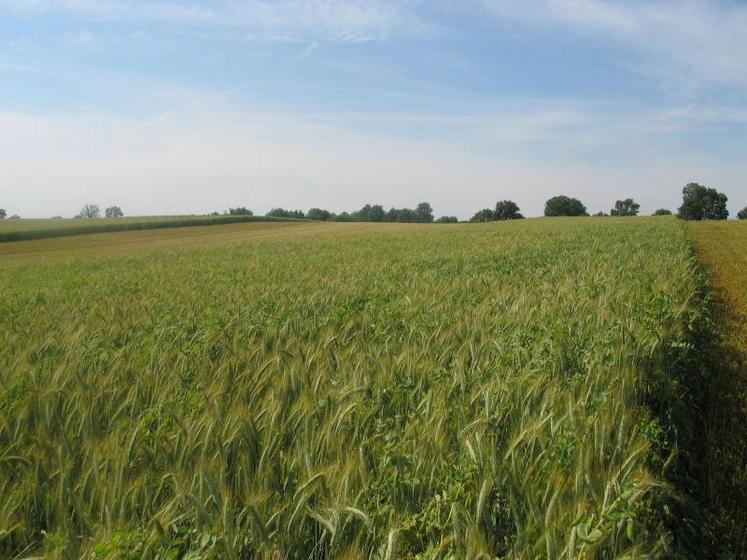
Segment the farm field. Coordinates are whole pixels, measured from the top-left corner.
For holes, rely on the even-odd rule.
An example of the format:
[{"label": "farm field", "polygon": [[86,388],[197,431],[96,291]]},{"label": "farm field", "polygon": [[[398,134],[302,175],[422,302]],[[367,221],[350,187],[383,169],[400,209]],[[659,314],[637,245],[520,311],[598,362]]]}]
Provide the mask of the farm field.
[{"label": "farm field", "polygon": [[195,215],[191,216],[157,216],[85,219],[76,218],[68,219],[38,219],[0,220],[0,242],[16,241],[108,232],[118,232],[136,230],[143,230],[226,224],[243,222],[270,221],[284,221],[279,219],[254,216],[232,215]]},{"label": "farm field", "polygon": [[675,485],[687,468],[681,457],[694,436],[681,397],[687,395],[702,309],[693,243],[684,225],[672,218],[582,218],[451,225],[255,223],[105,234],[0,244],[0,558],[379,558],[661,558],[689,541],[678,534],[686,502]]},{"label": "farm field", "polygon": [[710,425],[708,447],[710,451],[709,462],[709,501],[723,537],[730,542],[735,550],[747,551],[747,221],[694,223],[689,226],[698,242],[700,257],[711,272],[711,278],[715,299],[715,306],[721,329],[721,336],[716,349],[711,387]]}]

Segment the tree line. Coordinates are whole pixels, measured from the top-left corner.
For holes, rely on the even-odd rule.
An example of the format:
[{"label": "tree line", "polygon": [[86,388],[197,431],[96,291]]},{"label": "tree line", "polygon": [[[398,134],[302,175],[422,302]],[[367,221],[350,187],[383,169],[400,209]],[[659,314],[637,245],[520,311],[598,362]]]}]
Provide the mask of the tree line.
[{"label": "tree line", "polygon": [[338,214],[319,208],[312,208],[306,212],[299,210],[288,210],[281,208],[274,208],[265,215],[271,217],[304,219],[322,221],[353,222],[387,222],[410,223],[431,223],[436,222],[443,223],[458,222],[454,216],[445,216],[435,219],[431,205],[427,202],[421,202],[414,208],[390,208],[387,212],[381,204],[367,204],[357,211],[349,212],[342,212]]},{"label": "tree line", "polygon": [[[387,212],[381,204],[367,204],[357,211],[336,213],[320,208],[312,208],[307,211],[273,208],[265,215],[269,217],[303,219],[321,221],[354,222],[435,223],[459,223],[457,217],[445,215],[435,219],[432,207],[428,202],[421,202],[414,208],[390,208]],[[690,182],[682,190],[683,201],[677,212],[679,218],[687,220],[723,220],[728,219],[727,196],[713,188]],[[549,199],[545,202],[544,215],[549,217],[564,216],[589,216],[586,206],[579,199],[560,194]],[[476,212],[469,222],[482,222],[524,219],[516,202],[509,200],[499,200],[493,208],[485,208]],[[640,205],[632,197],[616,201],[608,213],[600,212],[594,216],[635,216],[639,214]],[[85,204],[75,219],[94,219],[102,217],[101,208],[95,204]],[[109,206],[104,211],[105,218],[119,218],[125,216],[120,206]],[[224,215],[254,215],[251,210],[244,206],[223,211]],[[670,210],[661,208],[651,214],[657,216],[673,214]],[[739,220],[747,219],[747,206],[736,214]],[[7,217],[6,209],[0,209],[0,220]],[[18,219],[19,215],[12,215],[10,219]],[[217,211],[212,215],[220,215]]]}]

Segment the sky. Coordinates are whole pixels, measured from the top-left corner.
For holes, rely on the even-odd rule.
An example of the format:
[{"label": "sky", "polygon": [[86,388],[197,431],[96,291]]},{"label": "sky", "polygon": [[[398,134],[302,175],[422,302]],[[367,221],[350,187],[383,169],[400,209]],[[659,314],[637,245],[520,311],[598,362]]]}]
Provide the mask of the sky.
[{"label": "sky", "polygon": [[591,212],[608,211],[617,199],[635,197],[645,214],[662,207],[677,209],[684,184],[697,181],[727,193],[732,216],[747,202],[747,2],[732,0],[451,0],[0,0],[0,207],[24,217],[73,216],[83,204],[120,205],[127,215],[206,213],[244,205],[261,214],[274,207],[354,210],[369,202],[399,207],[430,201],[437,215],[465,217],[504,198],[516,201],[526,216],[541,215],[546,198],[560,194],[579,197]]}]

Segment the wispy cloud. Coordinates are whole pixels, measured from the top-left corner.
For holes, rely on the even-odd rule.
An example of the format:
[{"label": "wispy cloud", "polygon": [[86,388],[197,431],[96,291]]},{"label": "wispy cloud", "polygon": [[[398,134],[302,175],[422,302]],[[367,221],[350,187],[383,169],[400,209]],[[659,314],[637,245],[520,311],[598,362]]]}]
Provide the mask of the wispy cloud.
[{"label": "wispy cloud", "polygon": [[93,21],[122,22],[188,27],[199,29],[229,29],[253,38],[293,40],[297,41],[320,40],[335,42],[358,42],[382,40],[392,36],[425,37],[440,33],[440,26],[418,16],[416,8],[419,2],[414,0],[260,0],[199,2],[191,0],[0,0],[0,8],[17,12],[48,13],[68,13]]},{"label": "wispy cloud", "polygon": [[744,39],[747,26],[747,4],[725,0],[630,0],[623,2],[604,0],[477,0],[480,6],[495,16],[499,22],[521,25],[537,29],[559,28],[595,39],[593,44],[615,42],[640,56],[642,61],[637,70],[657,77],[686,90],[695,90],[712,83],[743,85],[747,83],[747,43]]}]

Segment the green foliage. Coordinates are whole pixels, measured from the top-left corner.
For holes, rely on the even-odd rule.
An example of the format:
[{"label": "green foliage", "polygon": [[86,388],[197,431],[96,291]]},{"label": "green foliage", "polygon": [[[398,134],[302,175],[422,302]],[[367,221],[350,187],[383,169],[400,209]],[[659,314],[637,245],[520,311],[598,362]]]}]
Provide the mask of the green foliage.
[{"label": "green foliage", "polygon": [[237,208],[230,208],[227,212],[228,215],[249,216],[253,216],[253,212],[249,209],[245,207],[239,207]]},{"label": "green foliage", "polygon": [[747,207],[745,207],[737,213],[737,218],[741,220],[743,220],[747,219]]},{"label": "green foliage", "polygon": [[640,204],[636,203],[632,198],[628,198],[623,200],[617,200],[613,209],[610,210],[610,216],[637,216],[640,208]]},{"label": "green foliage", "polygon": [[474,214],[470,221],[473,222],[481,222],[498,221],[519,219],[523,219],[524,217],[519,211],[519,207],[515,202],[508,200],[502,200],[497,202],[494,210],[487,208],[481,210]]},{"label": "green foliage", "polygon": [[374,205],[366,204],[363,208],[351,214],[353,221],[371,222],[398,221],[394,219],[389,219],[382,205]]},{"label": "green foliage", "polygon": [[323,209],[317,208],[311,208],[306,214],[306,219],[318,221],[325,221],[329,220],[332,215],[329,211]]},{"label": "green foliage", "polygon": [[105,213],[106,218],[123,218],[124,214],[119,206],[114,206],[106,208]]},{"label": "green foliage", "polygon": [[665,216],[672,215],[671,211],[667,209],[658,209],[651,215],[656,216]]},{"label": "green foliage", "polygon": [[440,216],[436,221],[436,223],[458,223],[459,221],[457,217],[455,216]]},{"label": "green foliage", "polygon": [[0,219],[4,219],[7,217],[7,213],[5,209],[0,208]]},{"label": "green foliage", "polygon": [[289,219],[304,219],[305,215],[303,211],[299,210],[286,210],[282,208],[273,208],[265,215],[268,217]]},{"label": "green foliage", "polygon": [[585,206],[577,199],[562,195],[553,197],[546,201],[544,213],[545,216],[553,217],[562,216],[587,216],[588,214]]},{"label": "green foliage", "polygon": [[678,431],[660,419],[671,416],[667,398],[649,407],[650,395],[682,395],[688,384],[667,390],[668,373],[685,348],[697,298],[689,242],[676,221],[642,219],[629,223],[581,220],[552,220],[442,228],[383,225],[361,229],[337,224],[313,224],[303,232],[203,246],[197,235],[191,246],[142,249],[121,255],[56,254],[55,258],[0,256],[0,557],[117,558],[555,558],[657,558],[667,553],[668,533],[655,514],[654,494],[670,496],[662,471],[677,460]]},{"label": "green foliage", "polygon": [[475,213],[470,220],[472,222],[486,222],[495,221],[495,215],[493,210],[489,208],[485,208]]},{"label": "green foliage", "polygon": [[524,217],[520,212],[519,206],[514,201],[508,200],[501,200],[496,203],[494,214],[494,219],[499,221],[504,220],[523,219]]},{"label": "green foliage", "polygon": [[683,203],[678,212],[678,217],[687,220],[724,220],[728,218],[729,213],[726,205],[728,200],[726,195],[715,190],[696,183],[690,183],[683,188]]}]

